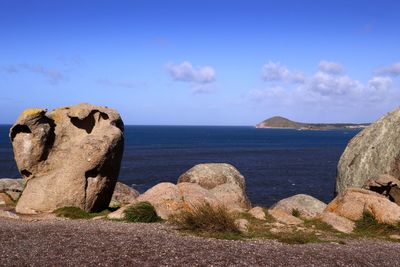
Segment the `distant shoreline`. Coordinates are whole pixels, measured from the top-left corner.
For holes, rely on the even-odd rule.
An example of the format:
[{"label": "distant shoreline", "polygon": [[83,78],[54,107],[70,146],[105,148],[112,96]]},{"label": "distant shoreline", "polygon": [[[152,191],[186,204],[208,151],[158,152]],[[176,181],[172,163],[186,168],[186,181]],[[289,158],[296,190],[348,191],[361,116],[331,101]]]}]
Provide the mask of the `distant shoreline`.
[{"label": "distant shoreline", "polygon": [[362,129],[368,127],[371,123],[363,123],[359,124],[351,123],[304,123],[292,121],[286,118],[278,116],[276,116],[263,121],[255,126],[256,128],[273,129],[284,129],[307,130],[322,130],[345,129]]}]

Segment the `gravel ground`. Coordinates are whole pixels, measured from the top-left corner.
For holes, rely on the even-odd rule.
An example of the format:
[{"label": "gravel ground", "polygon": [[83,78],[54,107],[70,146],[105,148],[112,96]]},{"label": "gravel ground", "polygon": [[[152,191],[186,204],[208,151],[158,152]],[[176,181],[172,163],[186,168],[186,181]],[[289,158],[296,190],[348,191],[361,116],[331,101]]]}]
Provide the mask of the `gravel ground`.
[{"label": "gravel ground", "polygon": [[385,242],[368,240],[357,240],[349,241],[345,244],[326,244],[289,245],[269,240],[233,241],[210,239],[181,235],[166,224],[140,224],[126,223],[98,220],[79,220],[73,221],[65,220],[25,221],[0,218],[0,266],[140,266],[287,266],[400,266],[400,243]]}]

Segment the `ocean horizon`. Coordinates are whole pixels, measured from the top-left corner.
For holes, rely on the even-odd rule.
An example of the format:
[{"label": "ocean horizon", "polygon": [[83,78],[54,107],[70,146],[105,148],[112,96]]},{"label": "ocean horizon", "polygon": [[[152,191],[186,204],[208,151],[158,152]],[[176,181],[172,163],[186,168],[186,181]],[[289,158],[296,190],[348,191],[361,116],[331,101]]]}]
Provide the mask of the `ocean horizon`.
[{"label": "ocean horizon", "polygon": [[[307,194],[315,197],[325,202],[329,202],[334,196],[337,163],[349,140],[358,133],[360,129],[341,129],[318,131],[301,131],[289,129],[257,129],[253,126],[205,126],[125,125],[125,145],[119,180],[135,188],[141,193],[160,182],[169,182],[176,183],[179,176],[196,164],[205,163],[229,163],[235,166],[246,178],[246,190],[251,202],[255,205],[269,206],[281,199],[297,194]],[[0,125],[0,152],[2,156],[0,162],[0,178],[16,178],[20,177],[14,161],[11,143],[8,137],[8,132],[11,125]]]}]

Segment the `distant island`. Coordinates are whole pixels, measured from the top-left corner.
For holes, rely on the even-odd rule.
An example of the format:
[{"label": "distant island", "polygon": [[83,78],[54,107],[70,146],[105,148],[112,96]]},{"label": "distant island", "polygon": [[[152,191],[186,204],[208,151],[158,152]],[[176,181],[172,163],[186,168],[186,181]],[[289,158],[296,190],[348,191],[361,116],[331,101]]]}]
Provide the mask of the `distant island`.
[{"label": "distant island", "polygon": [[351,129],[364,128],[371,124],[367,123],[358,124],[350,123],[304,123],[292,121],[286,118],[280,116],[277,116],[267,119],[256,125],[256,128],[268,128],[287,129],[310,130],[321,130],[340,129],[344,128]]}]

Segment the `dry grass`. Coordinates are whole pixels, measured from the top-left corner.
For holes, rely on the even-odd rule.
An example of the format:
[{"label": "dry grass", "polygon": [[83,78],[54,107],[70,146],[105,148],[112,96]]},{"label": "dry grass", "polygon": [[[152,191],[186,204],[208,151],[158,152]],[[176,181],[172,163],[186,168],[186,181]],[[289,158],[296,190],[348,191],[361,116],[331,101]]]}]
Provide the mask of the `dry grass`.
[{"label": "dry grass", "polygon": [[214,207],[207,203],[205,203],[194,208],[190,211],[185,211],[181,213],[173,218],[173,222],[177,225],[183,230],[190,231],[198,233],[210,233],[214,235],[217,234],[221,234],[221,236],[226,236],[231,237],[228,239],[232,239],[232,235],[236,237],[240,233],[238,228],[235,223],[235,219],[232,214],[230,214],[226,208],[222,206]]},{"label": "dry grass", "polygon": [[356,227],[354,231],[355,235],[360,237],[379,238],[388,239],[390,235],[394,235],[395,234],[400,235],[400,222],[396,225],[387,224],[378,222],[370,212],[364,212],[362,219],[356,221]]}]

